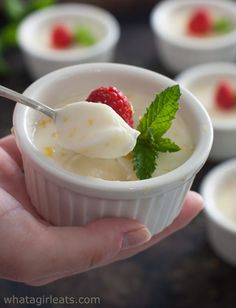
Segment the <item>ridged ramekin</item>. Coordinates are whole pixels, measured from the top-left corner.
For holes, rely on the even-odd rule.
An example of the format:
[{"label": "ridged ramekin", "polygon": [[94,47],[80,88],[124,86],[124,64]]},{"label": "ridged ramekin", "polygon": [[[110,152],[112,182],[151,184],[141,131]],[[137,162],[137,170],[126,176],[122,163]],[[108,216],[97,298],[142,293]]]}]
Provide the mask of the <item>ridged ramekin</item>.
[{"label": "ridged ramekin", "polygon": [[217,194],[222,190],[223,184],[229,180],[234,180],[236,172],[236,158],[229,160],[222,163],[216,167],[211,170],[204,179],[201,185],[201,192],[203,196],[205,204],[205,209],[207,232],[209,241],[216,254],[224,260],[232,265],[236,266],[236,223],[232,220],[225,216],[217,206]]},{"label": "ridged ramekin", "polygon": [[[60,68],[81,63],[102,62],[109,62],[113,60],[116,47],[120,37],[120,26],[116,18],[109,12],[97,6],[81,3],[66,3],[62,4],[57,4],[30,14],[20,23],[17,33],[17,40],[20,48],[23,54],[26,65],[32,77],[36,79],[50,72]],[[46,27],[50,28],[54,23],[65,24],[72,22],[79,23],[84,22],[90,26],[99,38],[97,42],[93,45],[81,48],[65,49],[59,51],[46,47],[42,48],[36,40],[39,35],[40,38],[40,31]]]},{"label": "ridged ramekin", "polygon": [[[181,104],[179,114],[189,127],[189,132],[193,139],[194,149],[191,157],[179,167],[169,173],[150,179],[138,181],[110,181],[75,175],[61,168],[57,167],[47,158],[42,155],[34,145],[32,141],[32,133],[38,112],[17,103],[14,113],[13,121],[17,143],[22,154],[24,165],[26,183],[28,192],[34,206],[44,219],[56,225],[81,225],[103,217],[126,217],[140,220],[148,227],[152,234],[160,232],[173,221],[180,212],[184,198],[191,185],[196,174],[206,161],[212,144],[213,132],[210,120],[205,110],[195,97],[188,90],[182,89]],[[168,78],[154,72],[144,69],[127,65],[108,63],[95,63],[91,64],[83,64],[62,69],[49,74],[36,81],[25,91],[25,95],[52,106],[65,102],[78,101],[78,98],[85,97],[93,89],[100,86],[112,85],[122,90],[128,97],[132,97],[136,117],[140,116],[153,99],[156,93],[176,83]]]}]

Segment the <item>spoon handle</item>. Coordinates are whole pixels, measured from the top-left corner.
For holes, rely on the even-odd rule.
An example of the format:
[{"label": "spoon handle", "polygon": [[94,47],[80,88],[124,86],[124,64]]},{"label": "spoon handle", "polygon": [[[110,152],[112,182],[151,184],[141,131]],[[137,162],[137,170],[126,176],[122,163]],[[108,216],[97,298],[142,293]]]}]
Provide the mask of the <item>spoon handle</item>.
[{"label": "spoon handle", "polygon": [[10,89],[0,85],[0,96],[1,96],[14,101],[17,102],[21,103],[25,105],[41,112],[54,119],[55,119],[56,115],[56,112],[51,108],[43,104],[38,102],[19,93]]}]

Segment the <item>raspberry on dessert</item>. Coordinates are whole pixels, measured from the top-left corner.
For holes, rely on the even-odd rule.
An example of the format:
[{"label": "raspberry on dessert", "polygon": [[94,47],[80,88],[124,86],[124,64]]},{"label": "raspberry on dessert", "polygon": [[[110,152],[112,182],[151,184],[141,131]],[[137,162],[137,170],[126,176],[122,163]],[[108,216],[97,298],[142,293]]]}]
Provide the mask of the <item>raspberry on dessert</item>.
[{"label": "raspberry on dessert", "polygon": [[215,101],[217,106],[221,109],[225,110],[229,110],[233,108],[235,101],[235,97],[234,90],[232,84],[228,81],[227,80],[223,80],[217,85],[215,97]]},{"label": "raspberry on dessert", "polygon": [[199,9],[195,11],[191,17],[188,24],[188,32],[192,35],[205,35],[209,33],[212,30],[213,26],[213,21],[210,14],[209,13],[206,9]]},{"label": "raspberry on dessert", "polygon": [[73,39],[73,35],[70,30],[65,26],[61,24],[58,24],[54,26],[51,33],[51,43],[54,48],[62,49],[64,48],[68,48],[72,43]]},{"label": "raspberry on dessert", "polygon": [[111,86],[107,87],[101,87],[96,89],[92,91],[86,100],[90,102],[99,102],[108,105],[120,115],[126,123],[128,123],[132,128],[133,126],[133,109],[131,104],[123,93],[115,87]]}]

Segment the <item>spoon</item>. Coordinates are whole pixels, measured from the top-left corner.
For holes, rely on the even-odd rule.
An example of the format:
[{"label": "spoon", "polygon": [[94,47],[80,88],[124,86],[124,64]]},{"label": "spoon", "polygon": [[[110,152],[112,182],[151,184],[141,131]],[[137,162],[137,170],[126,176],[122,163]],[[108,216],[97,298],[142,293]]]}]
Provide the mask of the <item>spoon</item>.
[{"label": "spoon", "polygon": [[133,150],[137,138],[140,133],[136,130],[132,128],[110,107],[108,105],[99,103],[95,104],[85,101],[77,102],[69,104],[57,109],[53,109],[43,104],[5,87],[0,85],[0,95],[11,100],[21,103],[43,113],[53,119],[55,124],[56,130],[59,137],[58,142],[62,147],[84,155],[88,157],[108,159],[118,158],[126,155]]},{"label": "spoon", "polygon": [[0,85],[0,96],[1,96],[14,101],[17,102],[21,103],[36,110],[41,112],[48,116],[54,120],[56,119],[56,111],[53,109],[39,102],[27,97],[24,95],[5,87]]}]

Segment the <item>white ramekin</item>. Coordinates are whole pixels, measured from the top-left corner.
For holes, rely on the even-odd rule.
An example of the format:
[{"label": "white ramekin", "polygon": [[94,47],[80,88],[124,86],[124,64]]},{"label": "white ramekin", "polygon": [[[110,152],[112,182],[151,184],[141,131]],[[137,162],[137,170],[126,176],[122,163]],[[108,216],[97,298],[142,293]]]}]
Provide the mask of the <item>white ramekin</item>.
[{"label": "white ramekin", "polygon": [[236,170],[236,159],[232,159],[225,162],[212,169],[204,179],[201,186],[201,192],[204,199],[205,205],[206,222],[209,241],[211,245],[217,254],[224,260],[233,265],[236,265],[236,223],[232,221],[223,215],[216,205],[217,192],[219,193],[223,183],[228,179],[235,178]]},{"label": "white ramekin", "polygon": [[[115,49],[120,37],[120,27],[118,22],[112,14],[105,10],[96,6],[85,4],[67,3],[69,4],[58,4],[42,10],[33,13],[27,16],[20,24],[17,33],[17,38],[19,46],[22,51],[28,70],[33,78],[38,78],[50,72],[63,67],[82,63],[97,62],[108,62],[113,60]],[[99,37],[98,42],[93,45],[87,47],[64,50],[60,50],[60,51],[42,47],[35,43],[35,39],[39,34],[41,29],[56,23],[66,23],[67,21],[71,22],[73,20],[78,20],[78,22],[86,21],[96,32]]]},{"label": "white ramekin", "polygon": [[[235,157],[236,155],[236,119],[225,120],[210,118],[213,124],[214,132],[214,139],[212,148],[210,154],[210,159],[218,161]],[[199,65],[188,69],[184,71],[176,77],[176,81],[181,84],[185,88],[190,90],[191,84],[199,80],[206,80],[206,82],[212,78],[219,77],[226,80],[232,78],[236,79],[236,64],[232,63],[218,62],[216,63],[212,63]],[[198,95],[195,93],[196,97]],[[201,103],[204,105],[204,102]]]},{"label": "white ramekin", "polygon": [[192,38],[176,36],[168,30],[168,16],[179,10],[186,8],[197,8],[201,7],[213,9],[227,18],[235,25],[236,15],[236,5],[235,1],[229,0],[197,0],[180,0],[176,1],[170,0],[165,0],[155,6],[152,11],[150,18],[151,29],[154,35],[158,55],[167,69],[171,72],[175,73],[179,73],[183,70],[194,65],[210,62],[223,61],[234,61],[236,57],[236,29],[213,40],[193,40]]},{"label": "white ramekin", "polygon": [[[110,181],[75,175],[54,165],[36,149],[32,141],[32,135],[35,119],[39,114],[30,108],[17,104],[14,113],[13,120],[17,143],[21,151],[23,158],[27,189],[32,202],[43,218],[56,225],[78,225],[85,224],[95,219],[103,217],[126,217],[136,219],[144,223],[150,230],[152,234],[158,233],[171,223],[181,210],[183,200],[192,183],[194,177],[206,161],[212,144],[213,132],[211,122],[205,110],[195,97],[183,88],[179,114],[189,127],[189,132],[192,136],[195,148],[190,158],[182,165],[169,173],[150,179],[139,181]],[[168,78],[154,72],[144,69],[127,65],[108,63],[91,63],[65,68],[48,74],[32,84],[25,92],[26,95],[51,106],[57,105],[63,102],[73,102],[82,97],[86,97],[91,90],[100,86],[112,85],[118,88],[129,97],[133,97],[132,101],[137,119],[142,114],[153,99],[156,93],[171,85],[176,83]]]}]

